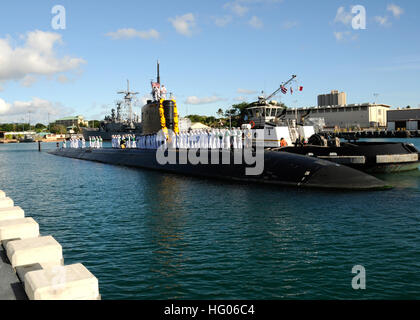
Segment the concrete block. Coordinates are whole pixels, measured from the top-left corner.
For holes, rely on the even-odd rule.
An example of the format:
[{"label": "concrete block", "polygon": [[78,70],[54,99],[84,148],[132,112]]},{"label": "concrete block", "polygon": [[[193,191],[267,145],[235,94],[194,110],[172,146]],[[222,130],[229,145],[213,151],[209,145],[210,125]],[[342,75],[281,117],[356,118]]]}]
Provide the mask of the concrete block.
[{"label": "concrete block", "polygon": [[[14,239],[9,239],[0,241],[3,248],[6,253],[6,248],[8,243],[12,241],[23,240],[19,238],[12,238]],[[7,257],[7,254],[6,255]]]},{"label": "concrete block", "polygon": [[28,272],[25,276],[25,292],[30,300],[100,300],[98,280],[88,269],[81,264],[74,264],[74,265],[50,267],[42,270]]},{"label": "concrete block", "polygon": [[0,241],[18,238],[22,239],[35,238],[39,236],[39,227],[38,223],[36,223],[34,219],[30,218],[24,218],[22,219],[17,219],[0,221]]},{"label": "concrete block", "polygon": [[0,199],[0,208],[10,208],[14,206],[14,204],[13,200],[7,197]]},{"label": "concrete block", "polygon": [[12,207],[8,208],[0,208],[0,221],[6,220],[19,219],[23,218],[25,217],[24,210],[23,210],[19,207]]},{"label": "concrete block", "polygon": [[37,264],[27,265],[18,267],[17,266],[15,270],[17,275],[21,282],[24,289],[24,281],[26,273],[33,271],[42,270],[43,268],[40,263],[35,263]]},{"label": "concrete block", "polygon": [[0,190],[0,199],[2,199],[6,197],[6,193],[4,191]]},{"label": "concrete block", "polygon": [[9,242],[6,246],[7,255],[13,268],[20,266],[30,265],[36,263],[45,264],[49,266],[59,265],[63,264],[62,246],[51,236],[45,236],[36,238],[19,240]]}]

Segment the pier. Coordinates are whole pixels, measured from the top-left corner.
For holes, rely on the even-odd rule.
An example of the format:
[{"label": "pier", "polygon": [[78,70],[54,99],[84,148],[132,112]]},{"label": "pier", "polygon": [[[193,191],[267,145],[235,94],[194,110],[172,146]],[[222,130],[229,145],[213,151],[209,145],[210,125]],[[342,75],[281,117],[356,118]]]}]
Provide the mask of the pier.
[{"label": "pier", "polygon": [[0,300],[100,300],[98,279],[82,264],[65,265],[61,245],[51,236],[44,236],[40,234],[40,228],[37,222],[31,217],[25,217],[24,210],[14,204],[13,200],[0,190]]}]

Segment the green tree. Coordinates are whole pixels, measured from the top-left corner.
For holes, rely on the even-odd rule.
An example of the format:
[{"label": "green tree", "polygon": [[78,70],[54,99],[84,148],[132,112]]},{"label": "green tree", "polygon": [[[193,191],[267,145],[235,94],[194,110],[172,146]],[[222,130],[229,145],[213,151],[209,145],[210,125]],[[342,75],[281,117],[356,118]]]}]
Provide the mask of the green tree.
[{"label": "green tree", "polygon": [[217,112],[217,114],[219,117],[219,118],[223,117],[224,112],[223,111],[220,107]]},{"label": "green tree", "polygon": [[45,125],[41,123],[37,123],[35,126],[35,129],[41,129],[42,130],[46,128],[46,126]]},{"label": "green tree", "polygon": [[100,126],[100,121],[96,120],[92,120],[88,121],[88,126],[91,128],[99,128]]},{"label": "green tree", "polygon": [[53,124],[50,129],[50,132],[54,134],[65,134],[67,131],[65,126],[61,125]]}]

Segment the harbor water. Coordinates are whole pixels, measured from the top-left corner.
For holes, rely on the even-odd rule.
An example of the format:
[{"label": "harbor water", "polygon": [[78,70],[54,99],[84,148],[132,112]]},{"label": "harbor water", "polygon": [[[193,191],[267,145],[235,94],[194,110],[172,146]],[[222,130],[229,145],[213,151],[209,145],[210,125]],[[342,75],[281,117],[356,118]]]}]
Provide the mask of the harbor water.
[{"label": "harbor water", "polygon": [[[49,144],[43,143],[43,152],[38,152],[38,144],[20,144],[0,145],[0,188],[39,223],[43,235],[52,234],[62,246],[66,265],[81,262],[98,278],[102,299],[417,299],[420,295],[420,171],[384,175],[378,176],[396,187],[389,191],[355,192],[309,190],[224,182],[77,160],[49,155],[45,151],[55,147],[55,143]],[[352,267],[360,264],[366,269],[366,290],[353,290],[352,285]],[[420,147],[420,139],[407,139],[406,141]]]}]

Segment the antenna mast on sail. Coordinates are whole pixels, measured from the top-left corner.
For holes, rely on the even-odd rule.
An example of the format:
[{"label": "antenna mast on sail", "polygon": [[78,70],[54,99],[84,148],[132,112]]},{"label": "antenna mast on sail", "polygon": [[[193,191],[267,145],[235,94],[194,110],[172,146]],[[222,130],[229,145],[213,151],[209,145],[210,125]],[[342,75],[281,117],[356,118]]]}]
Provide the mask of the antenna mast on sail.
[{"label": "antenna mast on sail", "polygon": [[160,68],[159,59],[157,62],[157,83],[160,84]]}]

